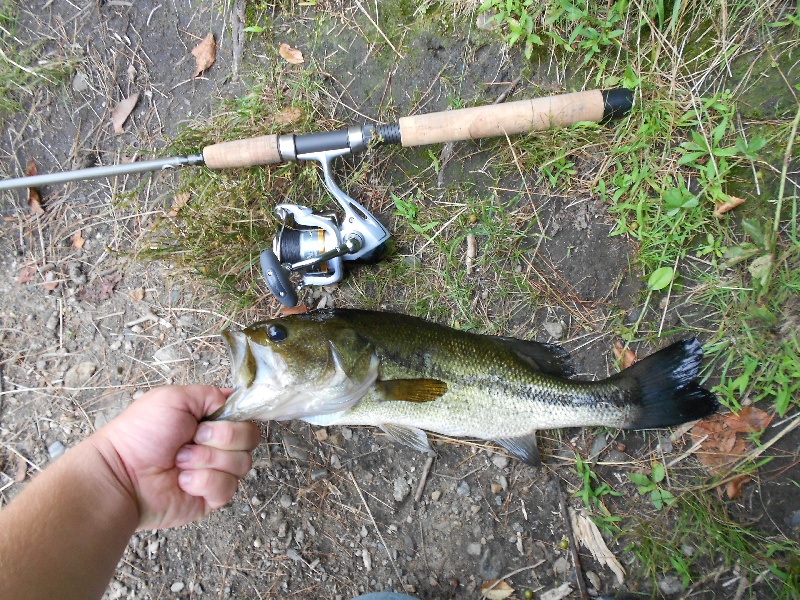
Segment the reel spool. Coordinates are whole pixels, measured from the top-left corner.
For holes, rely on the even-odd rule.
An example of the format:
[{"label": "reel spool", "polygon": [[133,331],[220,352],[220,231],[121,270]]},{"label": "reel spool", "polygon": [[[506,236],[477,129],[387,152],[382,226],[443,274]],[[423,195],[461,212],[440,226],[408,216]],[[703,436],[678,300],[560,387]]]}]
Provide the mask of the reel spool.
[{"label": "reel spool", "polygon": [[[361,214],[362,222],[348,216],[349,226],[345,228],[335,213],[314,213],[310,208],[291,204],[280,204],[275,207],[275,213],[282,221],[281,229],[273,241],[272,248],[264,250],[259,258],[267,287],[284,306],[291,307],[297,305],[299,288],[311,285],[330,285],[341,280],[344,273],[344,261],[367,263],[380,261],[386,251],[386,244],[383,240],[377,243],[367,226],[375,219],[370,213]],[[290,280],[291,272],[303,271],[301,286],[296,289]],[[367,240],[373,241],[369,246]]]}]

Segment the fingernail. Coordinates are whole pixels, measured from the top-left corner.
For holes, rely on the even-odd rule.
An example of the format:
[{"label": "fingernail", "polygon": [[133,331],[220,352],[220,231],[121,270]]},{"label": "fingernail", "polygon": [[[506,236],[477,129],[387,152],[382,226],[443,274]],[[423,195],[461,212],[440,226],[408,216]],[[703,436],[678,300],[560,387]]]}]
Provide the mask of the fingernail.
[{"label": "fingernail", "polygon": [[196,441],[201,442],[206,442],[210,440],[212,436],[212,432],[211,428],[207,425],[201,424],[198,428],[196,432],[195,437]]},{"label": "fingernail", "polygon": [[194,474],[190,471],[184,471],[179,474],[178,481],[179,485],[183,487],[188,486],[191,482]]},{"label": "fingernail", "polygon": [[187,447],[182,447],[178,452],[176,456],[176,463],[184,463],[189,461],[192,455],[192,450]]}]

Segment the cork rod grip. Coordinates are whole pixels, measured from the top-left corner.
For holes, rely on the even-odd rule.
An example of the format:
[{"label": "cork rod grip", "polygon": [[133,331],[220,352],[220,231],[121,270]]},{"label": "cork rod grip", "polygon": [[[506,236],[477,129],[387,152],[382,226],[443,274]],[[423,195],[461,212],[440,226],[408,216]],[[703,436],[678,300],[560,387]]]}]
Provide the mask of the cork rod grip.
[{"label": "cork rod grip", "polygon": [[600,122],[604,117],[604,96],[601,90],[586,91],[520,101],[405,117],[399,119],[402,146],[407,147],[517,134],[571,125],[581,121]]},{"label": "cork rod grip", "polygon": [[278,135],[268,135],[258,137],[219,143],[204,147],[202,152],[204,160],[206,166],[215,169],[246,167],[279,163],[282,159],[278,147]]}]

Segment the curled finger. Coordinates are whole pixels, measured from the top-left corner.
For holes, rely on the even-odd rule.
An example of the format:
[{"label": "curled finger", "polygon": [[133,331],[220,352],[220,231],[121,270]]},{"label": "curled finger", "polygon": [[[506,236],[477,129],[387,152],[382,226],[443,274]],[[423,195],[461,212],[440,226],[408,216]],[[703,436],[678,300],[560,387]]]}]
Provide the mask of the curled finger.
[{"label": "curled finger", "polygon": [[207,421],[199,424],[194,437],[195,443],[224,450],[251,451],[257,447],[260,441],[260,431],[257,425],[251,422],[213,421]]},{"label": "curled finger", "polygon": [[178,481],[180,488],[190,495],[204,498],[208,506],[213,510],[225,505],[231,500],[237,489],[238,480],[234,475],[211,469],[184,470],[179,474]]},{"label": "curled finger", "polygon": [[222,450],[210,446],[198,445],[187,445],[180,449],[176,456],[176,465],[182,469],[211,469],[231,474],[239,478],[243,477],[250,469],[252,465],[252,457],[248,451],[236,451]]}]

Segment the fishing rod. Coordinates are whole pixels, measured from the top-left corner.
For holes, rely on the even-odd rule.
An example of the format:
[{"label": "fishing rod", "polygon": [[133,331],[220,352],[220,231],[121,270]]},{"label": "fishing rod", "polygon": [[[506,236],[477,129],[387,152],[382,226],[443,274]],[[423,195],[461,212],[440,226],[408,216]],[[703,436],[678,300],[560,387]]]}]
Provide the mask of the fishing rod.
[{"label": "fishing rod", "polygon": [[338,282],[343,276],[343,260],[369,262],[381,260],[390,233],[369,211],[339,188],[333,177],[332,161],[336,158],[365,151],[372,146],[397,144],[410,147],[519,134],[572,125],[581,122],[601,122],[627,114],[632,107],[633,95],[629,89],[607,90],[592,90],[518,101],[403,117],[393,124],[354,126],[341,130],[300,134],[276,134],[219,143],[204,147],[198,154],[1,180],[0,191],[156,171],[188,166],[203,166],[213,169],[240,168],[267,165],[299,160],[315,160],[321,164],[326,188],[343,209],[344,217],[334,214],[319,214],[306,207],[292,204],[279,204],[273,209],[282,222],[281,230],[273,242],[273,248],[262,252],[260,259],[267,286],[284,306],[294,306],[298,300],[297,289],[291,284],[290,273],[303,272],[303,285],[326,285]]}]

